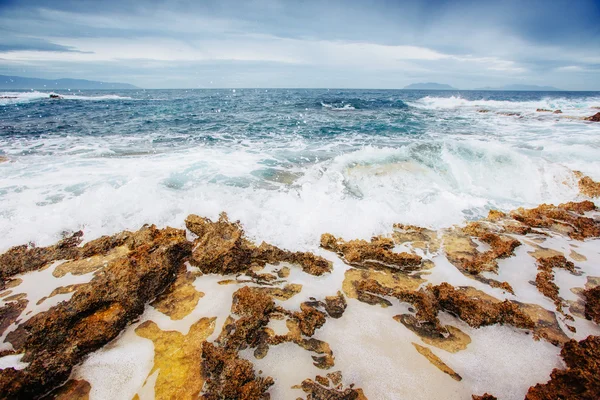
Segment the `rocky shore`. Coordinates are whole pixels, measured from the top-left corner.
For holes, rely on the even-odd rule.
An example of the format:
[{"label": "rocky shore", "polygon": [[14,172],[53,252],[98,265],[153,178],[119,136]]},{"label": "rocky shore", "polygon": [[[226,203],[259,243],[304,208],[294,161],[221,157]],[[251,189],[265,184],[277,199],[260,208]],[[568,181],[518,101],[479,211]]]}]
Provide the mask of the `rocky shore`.
[{"label": "rocky shore", "polygon": [[[370,307],[372,318],[388,318],[396,323],[399,340],[406,339],[424,371],[441,382],[479,399],[503,398],[503,393],[474,386],[467,370],[462,370],[457,357],[479,343],[484,327],[508,329],[518,338],[532,345],[540,341],[549,349],[556,348],[556,368],[547,370],[548,382],[530,382],[523,394],[526,399],[600,399],[600,269],[592,257],[600,252],[600,211],[591,200],[503,212],[491,210],[487,218],[440,231],[397,223],[389,234],[367,240],[346,240],[324,232],[318,254],[288,251],[263,242],[257,245],[246,236],[239,221],[230,221],[224,212],[216,221],[190,214],[184,222],[187,230],[146,226],[135,232],[126,231],[83,243],[83,234],[76,231],[50,247],[16,246],[0,256],[0,327],[1,343],[0,398],[100,399],[97,383],[86,380],[86,365],[96,352],[117,350],[129,340],[143,341],[153,348],[152,365],[143,381],[126,380],[136,398],[154,398],[255,399],[278,398],[272,390],[308,399],[355,399],[378,398],[373,389],[380,383],[363,379],[335,356],[343,350],[324,338],[348,334],[339,328],[360,307]],[[592,198],[600,196],[600,184],[578,173],[581,195]],[[273,369],[283,351],[297,356],[297,370]],[[522,272],[508,274],[511,259],[521,263]],[[496,388],[512,385],[499,373]],[[260,365],[270,366],[277,376],[267,375]],[[379,311],[390,309],[395,315],[386,316]],[[302,371],[323,371],[301,377]],[[295,384],[281,386],[290,379],[297,379]],[[349,340],[347,346],[362,346]]]}]

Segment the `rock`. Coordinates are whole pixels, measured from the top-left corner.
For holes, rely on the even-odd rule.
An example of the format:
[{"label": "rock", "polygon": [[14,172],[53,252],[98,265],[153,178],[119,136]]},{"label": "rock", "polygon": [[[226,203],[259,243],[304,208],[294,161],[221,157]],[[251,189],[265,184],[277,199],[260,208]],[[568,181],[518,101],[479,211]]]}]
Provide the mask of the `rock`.
[{"label": "rock", "polygon": [[50,94],[49,97],[51,99],[62,99],[63,97],[57,94]]},{"label": "rock", "polygon": [[352,240],[347,242],[340,238],[336,238],[332,235],[327,233],[322,235],[320,244],[322,248],[338,253],[344,260],[348,264],[357,267],[394,270],[399,271],[412,271],[420,268],[422,258],[415,254],[393,252],[394,242],[392,239],[380,237],[373,237],[369,243],[363,240]]},{"label": "rock", "polygon": [[583,216],[584,212],[596,210],[596,208],[593,202],[589,201],[571,202],[556,206],[549,204],[544,204],[532,209],[520,208],[510,213],[511,217],[520,222],[531,227],[548,229],[563,235],[565,234],[576,240],[583,240],[589,238],[600,237],[600,221],[587,217]]},{"label": "rock", "polygon": [[600,111],[592,116],[585,118],[586,121],[599,122],[600,122]]},{"label": "rock", "polygon": [[487,393],[484,393],[484,394],[480,396],[476,395],[472,395],[472,400],[498,400],[496,397]]},{"label": "rock", "polygon": [[585,300],[585,309],[584,314],[587,319],[592,320],[596,323],[600,325],[600,286],[595,287],[584,290],[582,294]]},{"label": "rock", "polygon": [[589,197],[600,197],[600,182],[596,182],[588,176],[584,176],[579,179],[578,184],[580,193]]},{"label": "rock", "polygon": [[436,367],[441,371],[449,375],[453,379],[457,381],[461,381],[462,377],[453,370],[446,364],[428,348],[417,344],[413,342],[412,344],[418,352],[426,358]]},{"label": "rock", "polygon": [[536,285],[539,291],[545,296],[553,300],[559,312],[562,312],[562,300],[559,296],[559,287],[554,282],[553,268],[566,269],[575,275],[575,267],[573,263],[569,261],[562,255],[555,255],[557,256],[537,258],[538,273],[536,277]]},{"label": "rock", "polygon": [[[317,376],[314,381],[310,379],[304,380],[300,386],[303,391],[308,394],[306,400],[367,400],[361,388],[355,389],[351,384],[349,388],[344,389],[341,387],[330,388],[327,378]],[[340,383],[337,384],[333,382],[335,386],[341,386],[341,372],[339,378]]]},{"label": "rock", "polygon": [[537,111],[535,112],[552,112],[552,110],[548,109],[539,108],[535,110]]},{"label": "rock", "polygon": [[216,318],[201,318],[191,326],[186,336],[178,331],[162,331],[154,321],[147,321],[138,326],[135,331],[138,336],[146,338],[152,341],[154,346],[154,365],[148,375],[149,377],[158,371],[158,375],[154,385],[155,400],[180,399],[192,399],[197,398],[204,384],[200,361],[202,354],[202,347],[208,337],[214,331]]},{"label": "rock", "polygon": [[194,243],[194,249],[190,262],[194,266],[198,267],[203,273],[231,274],[244,272],[254,265],[263,266],[269,263],[285,262],[300,265],[304,272],[318,276],[331,271],[331,263],[323,258],[310,253],[285,251],[274,246],[264,243],[257,247],[245,237],[244,232],[239,221],[233,222],[229,221],[226,214],[222,213],[218,221],[214,222],[207,218],[200,217],[196,215],[189,215],[186,220],[186,227],[198,236]]},{"label": "rock", "polygon": [[[25,353],[21,361],[31,363],[20,371],[7,367],[0,376],[0,397],[19,398],[38,397],[66,380],[72,369],[83,357],[114,339],[128,324],[142,313],[147,302],[165,290],[173,281],[183,261],[191,253],[191,243],[186,240],[185,231],[169,228],[160,230],[153,226],[143,228],[134,235],[139,240],[132,244],[132,250],[126,255],[110,262],[87,284],[78,287],[69,300],[60,303],[46,311],[33,316],[8,335],[6,340],[13,345],[15,353]],[[72,246],[66,246],[62,242],[39,253],[42,259],[47,260],[50,252],[72,251]],[[38,265],[40,260],[31,259]]]},{"label": "rock", "polygon": [[525,400],[553,400],[557,399],[566,400],[594,400],[600,398],[600,336],[588,336],[587,338],[579,342],[572,339],[565,344],[561,352],[561,355],[566,365],[566,369],[554,369],[551,374],[551,378],[546,384],[538,384],[531,387],[526,395]]},{"label": "rock", "polygon": [[552,113],[557,114],[562,114],[563,113],[562,110],[558,109],[559,110],[556,110]]},{"label": "rock", "polygon": [[9,158],[5,156],[0,156],[0,163],[8,162],[9,160]]}]

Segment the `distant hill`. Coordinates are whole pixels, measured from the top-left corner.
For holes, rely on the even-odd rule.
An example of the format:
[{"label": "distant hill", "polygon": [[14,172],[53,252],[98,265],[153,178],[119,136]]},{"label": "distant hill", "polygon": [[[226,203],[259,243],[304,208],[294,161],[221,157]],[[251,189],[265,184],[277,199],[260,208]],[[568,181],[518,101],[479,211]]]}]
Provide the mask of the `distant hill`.
[{"label": "distant hill", "polygon": [[459,90],[447,84],[443,84],[428,82],[430,83],[415,83],[404,87],[404,89],[409,90]]},{"label": "distant hill", "polygon": [[0,89],[138,89],[134,85],[123,83],[104,82],[79,79],[59,79],[53,80],[0,75]]},{"label": "distant hill", "polygon": [[489,90],[510,91],[562,91],[562,89],[557,88],[550,86],[527,85],[517,84],[510,85],[506,85],[501,87],[487,87],[475,89],[476,90]]}]

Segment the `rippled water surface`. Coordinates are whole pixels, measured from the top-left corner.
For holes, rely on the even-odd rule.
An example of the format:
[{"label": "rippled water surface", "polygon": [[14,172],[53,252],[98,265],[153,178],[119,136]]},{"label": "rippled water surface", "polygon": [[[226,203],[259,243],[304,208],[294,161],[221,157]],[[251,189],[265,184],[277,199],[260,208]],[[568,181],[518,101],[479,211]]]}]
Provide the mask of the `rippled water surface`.
[{"label": "rippled water surface", "polygon": [[[242,221],[250,236],[292,249],[314,249],[321,233],[326,231],[352,239],[389,231],[394,222],[412,223],[438,228],[482,216],[492,207],[505,210],[547,202],[564,202],[578,197],[572,170],[580,170],[596,180],[600,179],[600,124],[581,120],[600,111],[600,92],[460,92],[333,90],[237,90],[59,91],[60,99],[49,99],[49,92],[0,92],[0,155],[10,159],[0,165],[0,248],[33,240],[41,245],[55,241],[64,230],[84,229],[88,238],[125,229],[136,229],[144,223],[181,226],[188,212],[214,217],[222,210]],[[560,115],[536,109],[561,110]]]}]

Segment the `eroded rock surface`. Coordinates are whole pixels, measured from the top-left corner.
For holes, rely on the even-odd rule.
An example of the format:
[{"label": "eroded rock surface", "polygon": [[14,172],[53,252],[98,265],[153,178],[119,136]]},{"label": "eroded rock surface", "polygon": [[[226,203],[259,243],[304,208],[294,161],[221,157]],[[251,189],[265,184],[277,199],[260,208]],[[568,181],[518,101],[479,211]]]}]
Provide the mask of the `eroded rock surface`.
[{"label": "eroded rock surface", "polygon": [[568,400],[594,400],[600,398],[600,336],[588,336],[587,338],[579,342],[571,340],[565,344],[561,352],[561,355],[566,365],[566,369],[554,369],[551,374],[551,378],[546,384],[538,384],[530,388],[525,398],[527,400],[553,400],[557,399]]},{"label": "eroded rock surface", "polygon": [[[70,299],[30,318],[7,336],[7,341],[12,344],[16,353],[26,353],[21,361],[30,363],[26,368],[19,370],[7,367],[0,376],[0,397],[37,397],[65,381],[73,368],[86,354],[99,348],[117,336],[126,325],[144,311],[145,304],[162,292],[171,284],[184,258],[190,255],[191,245],[185,238],[185,231],[169,228],[160,230],[153,226],[141,228],[136,235],[138,239],[143,237],[147,240],[132,243],[133,249],[125,256],[114,260],[96,274],[88,284],[78,287]],[[51,247],[57,251],[71,251],[72,246],[63,244]],[[48,263],[49,249],[41,251],[41,258]]]},{"label": "eroded rock surface", "polygon": [[[327,375],[327,378],[321,376],[317,376],[314,381],[310,379],[306,379],[301,383],[300,387],[307,395],[306,400],[368,400],[361,388],[354,388],[354,384],[344,390],[341,381],[341,373],[338,371],[337,375],[333,376]],[[329,387],[329,380],[331,380],[333,387]]]},{"label": "eroded rock surface", "polygon": [[286,251],[263,242],[260,246],[256,246],[244,236],[244,232],[239,221],[230,222],[226,214],[222,213],[218,221],[214,222],[209,219],[195,215],[189,215],[185,221],[188,229],[199,237],[194,242],[194,248],[190,262],[204,273],[232,274],[244,272],[254,265],[263,266],[268,263],[274,263],[285,262],[298,265],[307,273],[318,276],[331,271],[331,263],[323,258],[310,253]]},{"label": "eroded rock surface", "polygon": [[322,234],[320,243],[323,248],[337,253],[347,263],[355,267],[382,269],[387,269],[401,271],[412,271],[420,268],[422,258],[417,255],[404,252],[398,253],[392,251],[395,245],[394,241],[390,238],[378,237],[372,238],[370,242],[363,240],[357,240],[345,241],[330,234]]},{"label": "eroded rock surface", "polygon": [[562,312],[562,305],[563,301],[559,296],[559,287],[554,282],[554,276],[553,269],[564,269],[574,274],[575,274],[575,268],[574,264],[561,255],[555,255],[557,256],[538,258],[537,261],[538,273],[536,277],[536,285],[539,291],[547,297],[554,301],[558,311]]}]

